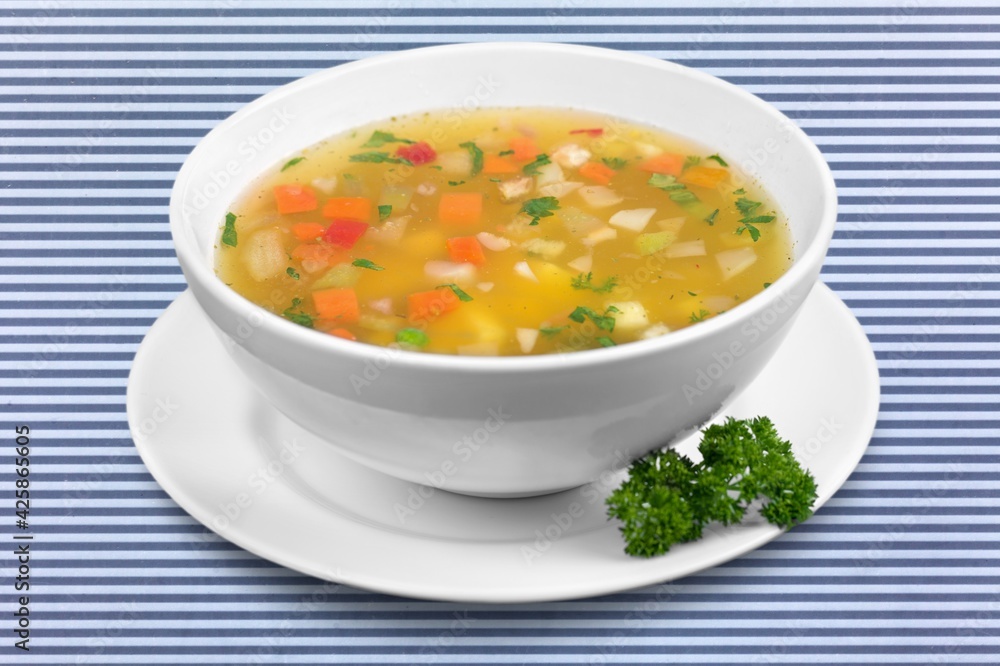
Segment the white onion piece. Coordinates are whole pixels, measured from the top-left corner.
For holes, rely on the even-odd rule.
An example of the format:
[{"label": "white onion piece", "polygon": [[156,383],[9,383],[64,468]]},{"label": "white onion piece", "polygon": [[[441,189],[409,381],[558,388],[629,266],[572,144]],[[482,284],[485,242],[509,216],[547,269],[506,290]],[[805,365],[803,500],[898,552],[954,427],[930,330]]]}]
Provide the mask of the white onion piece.
[{"label": "white onion piece", "polygon": [[442,167],[442,172],[448,174],[462,176],[470,176],[472,168],[472,159],[470,154],[465,150],[440,153],[437,157],[436,164]]},{"label": "white onion piece", "polygon": [[475,235],[477,239],[483,246],[492,251],[502,251],[509,248],[511,246],[511,242],[509,239],[492,234],[488,232],[481,232]]},{"label": "white onion piece", "polygon": [[649,339],[656,338],[671,332],[670,328],[664,324],[660,323],[655,323],[650,326],[640,335],[641,339]]},{"label": "white onion piece", "polygon": [[566,248],[566,243],[562,241],[533,238],[521,244],[521,248],[530,254],[541,257],[547,260],[553,259],[559,256]]},{"label": "white onion piece", "polygon": [[702,302],[704,306],[712,312],[717,313],[730,310],[736,305],[737,301],[732,296],[713,296],[704,298]]},{"label": "white onion piece", "polygon": [[683,216],[670,218],[657,221],[656,224],[661,230],[671,232],[676,235],[684,225],[687,218]]},{"label": "white onion piece", "polygon": [[522,352],[526,354],[531,352],[537,341],[539,334],[539,330],[535,329],[521,328],[517,328],[515,334]]},{"label": "white onion piece", "polygon": [[556,183],[562,183],[565,179],[563,172],[560,166],[555,163],[550,163],[537,168],[537,174],[535,177],[535,183],[537,188]]},{"label": "white onion piece", "polygon": [[513,267],[515,272],[519,275],[535,282],[539,281],[537,277],[525,260],[517,263]]},{"label": "white onion piece", "polygon": [[437,188],[434,184],[430,183],[422,183],[416,187],[416,193],[422,196],[431,196],[437,192]]},{"label": "white onion piece", "polygon": [[703,240],[696,240],[678,243],[674,243],[662,251],[663,256],[670,258],[678,258],[700,256],[706,255],[705,245]]},{"label": "white onion piece", "polygon": [[715,258],[721,271],[723,279],[729,279],[740,273],[756,262],[757,256],[754,250],[748,247],[743,247],[716,253]]},{"label": "white onion piece", "polygon": [[270,228],[256,231],[245,241],[247,249],[243,253],[242,257],[251,276],[255,281],[261,281],[272,278],[286,271],[287,263],[287,256],[284,249],[282,232],[275,228]]},{"label": "white onion piece", "polygon": [[369,307],[373,310],[388,315],[393,315],[393,302],[391,297],[380,298],[369,302]]},{"label": "white onion piece", "polygon": [[479,282],[476,286],[480,291],[484,292],[488,292],[492,290],[495,286],[493,282]]},{"label": "white onion piece", "polygon": [[555,183],[538,188],[538,194],[542,196],[552,196],[558,198],[565,196],[581,187],[584,183],[573,181],[564,181],[566,182]]},{"label": "white onion piece", "polygon": [[582,273],[586,273],[592,271],[593,259],[592,255],[585,255],[568,262],[567,266]]},{"label": "white onion piece", "polygon": [[533,182],[531,178],[527,176],[521,176],[505,180],[497,184],[503,202],[509,202],[528,194],[531,190]]},{"label": "white onion piece", "polygon": [[424,271],[427,276],[439,281],[448,282],[463,283],[467,284],[473,281],[476,276],[476,267],[472,264],[465,262],[453,262],[436,260],[432,260],[425,263]]},{"label": "white onion piece", "polygon": [[640,232],[645,228],[649,221],[656,212],[656,208],[641,208],[637,209],[622,210],[611,216],[609,223],[614,226],[636,232]]},{"label": "white onion piece", "polygon": [[618,312],[614,314],[615,324],[615,330],[633,330],[647,327],[649,324],[647,313],[643,305],[639,301],[611,302],[606,307],[613,307],[617,308]]},{"label": "white onion piece", "polygon": [[331,194],[336,189],[337,183],[337,177],[330,177],[328,178],[317,178],[311,181],[311,185],[315,188],[327,194]]},{"label": "white onion piece", "polygon": [[569,232],[575,236],[582,236],[604,226],[604,222],[598,218],[575,207],[571,206],[567,206],[558,212],[558,216],[566,227]]},{"label": "white onion piece", "polygon": [[602,242],[608,241],[617,238],[617,230],[610,227],[603,227],[592,232],[582,239],[581,242],[585,245],[592,247]]},{"label": "white onion piece", "polygon": [[381,243],[391,244],[398,243],[401,239],[411,218],[410,216],[401,216],[397,217],[391,217],[384,221],[381,225],[369,227],[365,237]]},{"label": "white onion piece", "polygon": [[562,146],[553,152],[551,156],[556,163],[565,168],[577,168],[588,162],[592,154],[588,150],[574,143],[570,143]]},{"label": "white onion piece", "polygon": [[485,356],[499,356],[499,344],[496,342],[481,342],[457,347],[458,355]]},{"label": "white onion piece", "polygon": [[586,186],[576,190],[588,205],[594,208],[601,208],[615,205],[623,201],[623,198],[609,188],[604,186]]}]

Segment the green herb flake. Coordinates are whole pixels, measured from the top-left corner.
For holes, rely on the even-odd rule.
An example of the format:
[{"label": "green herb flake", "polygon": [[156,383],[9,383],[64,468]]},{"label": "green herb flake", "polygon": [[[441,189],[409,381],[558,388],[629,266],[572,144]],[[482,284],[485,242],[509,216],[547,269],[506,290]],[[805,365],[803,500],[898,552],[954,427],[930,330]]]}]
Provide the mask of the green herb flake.
[{"label": "green herb flake", "polygon": [[617,345],[610,337],[602,336],[595,339],[602,347],[612,347]]},{"label": "green herb flake", "polygon": [[503,156],[513,155],[516,152],[513,150],[506,150],[498,153],[498,156],[504,157]]},{"label": "green herb flake", "polygon": [[458,186],[463,184],[467,181],[462,180],[464,181],[448,181],[448,185],[451,186]]},{"label": "green herb flake", "polygon": [[571,285],[574,289],[583,290],[590,290],[599,294],[609,293],[614,290],[618,283],[617,277],[613,276],[606,279],[603,283],[598,285],[593,282],[593,274],[589,272],[586,274],[580,274],[576,277],[571,279]]},{"label": "green herb flake", "polygon": [[738,189],[733,191],[734,196],[735,195],[741,195],[745,194],[745,190],[744,188],[740,188]]},{"label": "green herb flake", "polygon": [[424,348],[429,342],[429,336],[423,331],[416,328],[405,328],[398,331],[396,335],[396,341],[402,345],[407,347],[418,348]]},{"label": "green herb flake", "polygon": [[492,177],[488,179],[491,182],[498,183],[502,182],[502,178]]},{"label": "green herb flake", "polygon": [[543,327],[539,328],[539,332],[544,336],[548,337],[552,337],[569,328],[568,324],[563,326],[553,327]]},{"label": "green herb flake", "polygon": [[765,289],[769,288],[772,284],[771,282],[764,282],[763,284],[763,288]]},{"label": "green herb flake", "polygon": [[719,209],[715,209],[715,210],[706,217],[705,217],[704,221],[707,222],[709,226],[714,226],[715,219],[719,212]]},{"label": "green herb flake", "polygon": [[594,324],[599,328],[610,332],[614,332],[615,322],[614,317],[608,315],[609,312],[619,312],[616,308],[611,307],[606,310],[604,314],[600,314],[589,308],[582,306],[577,306],[574,310],[568,317],[573,321],[579,323],[584,323],[585,319],[589,317]]},{"label": "green herb flake", "polygon": [[392,211],[392,205],[378,205],[378,217],[380,222],[385,221],[391,215]]},{"label": "green herb flake", "polygon": [[632,463],[628,477],[606,500],[608,516],[619,520],[626,553],[633,556],[650,557],[665,554],[673,545],[699,539],[707,525],[716,522],[727,525],[741,522],[752,505],[764,499],[760,513],[770,523],[782,528],[788,528],[809,518],[817,497],[816,479],[796,459],[789,441],[782,439],[770,419],[758,416],[754,419],[736,420],[732,418],[703,430],[699,450],[702,460],[698,464],[673,450],[656,451]]},{"label": "green herb flake", "polygon": [[666,174],[653,173],[648,180],[647,184],[667,192],[677,191],[686,189],[685,185],[679,182],[675,176]]},{"label": "green herb flake", "polygon": [[430,165],[430,168],[433,169],[440,171],[444,168],[443,167],[439,165]]},{"label": "green herb flake", "polygon": [[298,164],[307,158],[300,156],[289,160],[284,164],[280,170],[282,172]]},{"label": "green herb flake", "polygon": [[535,160],[527,164],[523,168],[523,173],[530,176],[535,176],[539,174],[539,167],[550,164],[552,163],[548,155],[543,153],[536,156]]},{"label": "green herb flake", "polygon": [[536,226],[541,218],[553,216],[553,211],[561,209],[557,198],[552,196],[547,196],[527,200],[523,202],[519,212],[529,215],[532,219],[529,224],[531,226]]},{"label": "green herb flake", "polygon": [[303,300],[297,297],[292,299],[291,306],[282,312],[282,316],[292,322],[307,328],[314,328],[313,317],[308,314],[298,310]]},{"label": "green herb flake", "polygon": [[699,309],[698,313],[692,313],[689,318],[689,323],[695,323],[703,321],[706,317],[710,315],[710,312],[704,309]]},{"label": "green herb flake", "polygon": [[372,135],[362,146],[363,147],[377,148],[389,143],[396,143],[413,144],[415,141],[397,137],[391,133],[375,130]]},{"label": "green herb flake", "polygon": [[687,291],[688,295],[694,297],[698,296],[698,294],[694,292],[690,291]]},{"label": "green herb flake", "polygon": [[352,265],[361,268],[363,268],[375,271],[380,271],[385,270],[383,267],[375,263],[370,260],[363,258],[359,258],[352,261]]},{"label": "green herb flake", "polygon": [[287,267],[286,270],[286,274],[290,277],[295,280],[300,280],[300,274],[292,267]]},{"label": "green herb flake", "polygon": [[600,160],[607,166],[612,169],[616,170],[620,170],[625,167],[628,163],[628,159],[613,157],[615,158],[609,158],[605,157]]},{"label": "green herb flake", "polygon": [[720,165],[724,167],[729,167],[728,163],[718,154],[714,154],[707,157],[706,159],[716,161]]},{"label": "green herb flake", "polygon": [[474,300],[473,297],[463,290],[456,284],[452,283],[439,285],[435,288],[448,288],[463,302],[469,302]]},{"label": "green herb flake", "polygon": [[225,219],[224,227],[221,238],[223,244],[233,247],[236,247],[238,243],[238,235],[235,226],[237,216],[231,212],[227,212]]},{"label": "green herb flake", "polygon": [[349,159],[351,162],[364,163],[381,163],[404,164],[412,166],[412,162],[406,159],[392,156],[385,152],[373,151],[351,155]]},{"label": "green herb flake", "polygon": [[464,148],[469,152],[472,163],[470,177],[474,177],[482,171],[484,160],[484,152],[472,141],[459,144],[459,147]]},{"label": "green herb flake", "polygon": [[701,156],[687,156],[684,163],[683,162],[682,171],[686,170],[691,167],[699,165],[701,161]]}]

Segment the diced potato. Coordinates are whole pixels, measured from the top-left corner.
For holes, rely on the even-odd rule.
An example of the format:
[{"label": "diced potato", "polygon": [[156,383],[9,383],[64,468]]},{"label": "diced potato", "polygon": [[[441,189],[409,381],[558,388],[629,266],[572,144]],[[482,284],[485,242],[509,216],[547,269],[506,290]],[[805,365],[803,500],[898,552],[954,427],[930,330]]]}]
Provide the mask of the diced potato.
[{"label": "diced potato", "polygon": [[467,262],[455,262],[436,260],[426,262],[424,270],[425,274],[436,281],[440,281],[445,283],[452,282],[460,284],[469,284],[475,280],[477,273],[475,265]]},{"label": "diced potato", "polygon": [[564,181],[547,185],[539,188],[537,192],[538,196],[553,196],[557,198],[564,197],[582,186],[584,183],[573,181]]},{"label": "diced potato", "polygon": [[663,323],[654,323],[639,335],[641,339],[652,339],[666,334],[672,331],[671,329]]},{"label": "diced potato", "polygon": [[615,330],[628,331],[632,331],[649,326],[649,321],[645,308],[639,301],[624,301],[622,302],[614,302],[606,304],[606,308],[616,307],[620,312],[613,313],[615,321]]},{"label": "diced potato", "polygon": [[566,248],[566,243],[562,241],[538,238],[534,238],[522,243],[521,246],[529,255],[537,256],[549,260],[556,259]]},{"label": "diced potato", "polygon": [[538,278],[532,270],[528,263],[524,261],[516,263],[513,268],[515,272],[522,277],[538,283]]},{"label": "diced potato", "polygon": [[680,258],[706,255],[706,248],[703,240],[696,240],[676,243],[669,246],[663,253],[666,258]]},{"label": "diced potato", "polygon": [[337,184],[337,177],[329,177],[327,178],[316,178],[311,181],[311,185],[316,189],[326,194],[332,194],[336,188]]},{"label": "diced potato", "polygon": [[591,155],[590,151],[574,143],[563,145],[553,152],[551,156],[554,161],[561,166],[567,168],[578,168],[590,160]]},{"label": "diced potato", "polygon": [[587,186],[579,188],[577,191],[586,203],[593,208],[602,208],[611,206],[622,202],[624,199],[608,187],[597,185],[599,186]]},{"label": "diced potato", "polygon": [[668,231],[662,231],[658,232],[648,233],[637,235],[635,242],[637,248],[640,254],[644,256],[656,253],[671,245],[676,239],[676,234]]},{"label": "diced potato", "polygon": [[316,290],[351,287],[356,284],[360,276],[362,269],[354,266],[350,263],[341,263],[332,267],[312,284],[311,289]]},{"label": "diced potato", "polygon": [[470,154],[464,150],[439,153],[435,164],[442,167],[442,172],[446,174],[466,177],[471,174],[472,166],[472,159]]},{"label": "diced potato", "polygon": [[488,232],[481,232],[475,235],[476,237],[483,246],[492,251],[502,251],[508,249],[511,245],[511,241],[504,237],[495,235]]},{"label": "diced potato", "polygon": [[557,163],[551,163],[538,167],[535,182],[537,189],[551,184],[564,182],[565,178],[562,169]]},{"label": "diced potato", "polygon": [[609,223],[613,226],[636,232],[640,232],[645,228],[649,221],[656,212],[656,208],[639,208],[619,211],[610,217]]},{"label": "diced potato", "polygon": [[531,352],[537,342],[539,335],[539,329],[517,328],[515,332],[515,337],[517,338],[521,351],[526,354]]},{"label": "diced potato", "polygon": [[585,245],[592,247],[600,243],[613,240],[617,237],[617,230],[610,227],[602,227],[588,234],[580,241]]},{"label": "diced potato", "polygon": [[242,256],[248,271],[254,280],[261,281],[275,277],[285,272],[288,262],[283,242],[284,237],[281,231],[275,228],[269,228],[256,231],[245,241],[246,247]]},{"label": "diced potato", "polygon": [[582,273],[586,273],[592,271],[593,261],[593,255],[588,254],[577,258],[567,263],[567,266]]},{"label": "diced potato", "polygon": [[370,227],[366,232],[366,238],[382,243],[391,244],[399,242],[402,238],[411,219],[411,216],[388,217],[381,225]]},{"label": "diced potato", "polygon": [[682,216],[659,220],[655,224],[661,231],[668,231],[678,235],[688,218]]},{"label": "diced potato", "polygon": [[591,232],[603,227],[604,223],[600,219],[593,215],[586,213],[575,207],[567,206],[556,212],[559,218],[567,228],[569,232],[576,236],[581,237],[585,236]]},{"label": "diced potato", "polygon": [[723,279],[726,280],[730,279],[748,268],[756,262],[757,256],[756,252],[750,247],[744,247],[720,252],[715,255]]},{"label": "diced potato", "polygon": [[526,176],[520,176],[510,179],[504,180],[497,184],[500,193],[501,199],[505,203],[510,202],[525,196],[531,191],[533,184],[532,178]]}]

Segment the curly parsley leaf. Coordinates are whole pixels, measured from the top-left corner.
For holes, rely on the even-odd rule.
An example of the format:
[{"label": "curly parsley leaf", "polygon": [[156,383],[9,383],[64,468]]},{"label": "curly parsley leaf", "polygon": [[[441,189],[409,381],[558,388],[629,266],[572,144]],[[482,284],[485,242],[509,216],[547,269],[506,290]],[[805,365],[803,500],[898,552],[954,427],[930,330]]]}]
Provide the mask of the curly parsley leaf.
[{"label": "curly parsley leaf", "polygon": [[292,267],[287,267],[286,270],[286,274],[290,277],[295,280],[300,280],[300,274]]},{"label": "curly parsley leaf", "polygon": [[484,162],[484,152],[472,141],[459,144],[459,147],[464,148],[468,151],[471,159],[472,165],[470,177],[474,177],[482,171]]},{"label": "curly parsley leaf", "polygon": [[594,283],[592,272],[585,274],[580,274],[576,277],[571,279],[571,285],[574,289],[583,290],[591,290],[598,294],[609,293],[614,290],[618,283],[617,277],[613,276],[609,277],[600,285]]},{"label": "curly parsley leaf", "polygon": [[235,226],[237,216],[231,212],[227,212],[225,219],[224,227],[221,238],[223,244],[236,247],[238,243],[238,235]]},{"label": "curly parsley leaf", "polygon": [[615,322],[615,318],[608,313],[618,312],[618,308],[610,307],[602,314],[598,313],[587,307],[581,306],[577,306],[572,313],[568,315],[569,319],[578,323],[584,323],[586,318],[590,318],[593,323],[600,329],[610,332],[614,332]]},{"label": "curly parsley leaf", "polygon": [[291,306],[282,312],[282,316],[296,324],[309,328],[314,328],[313,317],[299,310],[302,300],[296,297],[291,301]]},{"label": "curly parsley leaf", "polygon": [[600,160],[607,166],[612,169],[616,170],[620,170],[627,165],[629,160],[622,158],[609,158],[605,157]]},{"label": "curly parsley leaf", "polygon": [[703,321],[706,317],[710,315],[710,312],[704,309],[699,309],[698,313],[692,313],[689,318],[689,323],[695,323]]},{"label": "curly parsley leaf", "polygon": [[391,215],[392,211],[392,205],[378,205],[378,217],[380,222],[384,221]]},{"label": "curly parsley leaf", "polygon": [[534,160],[523,167],[523,173],[530,176],[534,176],[539,174],[539,167],[551,164],[551,160],[547,154],[538,154]]},{"label": "curly parsley leaf", "polygon": [[554,215],[553,211],[558,210],[560,206],[557,198],[552,196],[547,196],[527,200],[523,202],[519,212],[524,213],[532,217],[532,221],[528,225],[533,226],[538,224],[540,218],[548,217]]}]

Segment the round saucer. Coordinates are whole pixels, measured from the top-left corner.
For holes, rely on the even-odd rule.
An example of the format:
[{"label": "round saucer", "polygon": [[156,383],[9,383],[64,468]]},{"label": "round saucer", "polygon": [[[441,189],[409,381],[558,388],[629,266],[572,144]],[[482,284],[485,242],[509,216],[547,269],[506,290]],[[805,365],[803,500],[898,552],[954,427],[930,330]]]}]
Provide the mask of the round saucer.
[{"label": "round saucer", "polygon": [[[764,522],[709,529],[700,541],[676,546],[665,556],[648,559],[626,557],[616,525],[605,518],[604,497],[621,481],[624,471],[612,472],[588,485],[551,495],[519,499],[488,499],[453,494],[389,477],[350,460],[273,409],[232,364],[220,340],[189,291],[184,293],[160,316],[141,345],[130,373],[127,397],[128,421],[140,454],[151,474],[175,501],[201,523],[232,542],[268,560],[320,578],[375,591],[420,598],[468,602],[522,602],[561,600],[611,593],[675,579],[733,559],[779,536],[782,531]],[[773,361],[722,416],[769,415],[818,480],[820,506],[842,485],[863,455],[875,426],[879,400],[878,371],[871,346],[849,309],[824,285],[816,286]],[[681,452],[692,453],[699,438],[695,436],[679,444]]]}]

